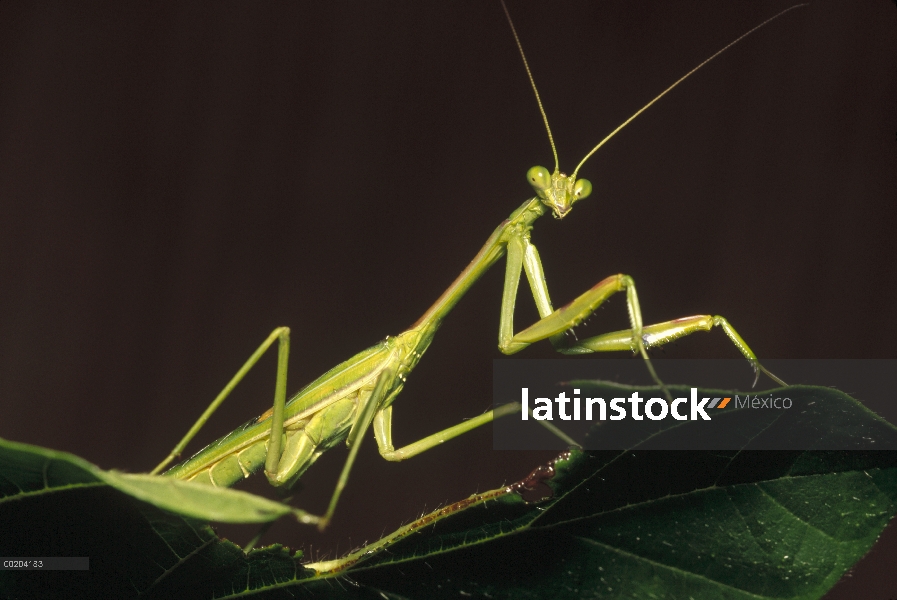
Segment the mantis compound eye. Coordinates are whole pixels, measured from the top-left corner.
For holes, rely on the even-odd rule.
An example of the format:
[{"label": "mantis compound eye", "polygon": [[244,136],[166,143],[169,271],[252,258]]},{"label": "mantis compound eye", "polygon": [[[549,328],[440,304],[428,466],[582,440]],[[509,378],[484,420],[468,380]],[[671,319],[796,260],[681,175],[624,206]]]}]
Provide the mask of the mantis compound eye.
[{"label": "mantis compound eye", "polygon": [[573,190],[574,202],[588,197],[592,191],[592,184],[586,179],[579,179],[574,183]]},{"label": "mantis compound eye", "polygon": [[551,176],[546,168],[539,166],[531,167],[527,172],[527,178],[530,184],[537,190],[548,190],[551,186]]}]

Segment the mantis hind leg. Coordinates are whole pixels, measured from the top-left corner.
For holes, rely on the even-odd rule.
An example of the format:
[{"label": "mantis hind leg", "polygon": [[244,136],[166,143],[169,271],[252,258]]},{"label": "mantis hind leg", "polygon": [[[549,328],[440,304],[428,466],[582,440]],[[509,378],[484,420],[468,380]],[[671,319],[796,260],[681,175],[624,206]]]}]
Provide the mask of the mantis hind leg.
[{"label": "mantis hind leg", "polygon": [[266,465],[271,464],[273,470],[280,458],[286,393],[286,383],[290,335],[290,330],[286,327],[281,327],[274,330],[242,366],[166,458],[150,474],[158,474],[169,464],[180,456],[183,450],[248,372],[275,341],[279,341],[277,373],[273,411],[271,444]]}]

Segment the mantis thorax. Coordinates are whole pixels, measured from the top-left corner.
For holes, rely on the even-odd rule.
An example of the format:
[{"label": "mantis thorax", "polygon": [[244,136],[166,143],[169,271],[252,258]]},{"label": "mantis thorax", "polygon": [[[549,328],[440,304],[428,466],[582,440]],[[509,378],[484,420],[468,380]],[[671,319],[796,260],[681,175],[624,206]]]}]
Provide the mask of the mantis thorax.
[{"label": "mantis thorax", "polygon": [[592,190],[592,184],[587,179],[576,179],[574,175],[568,176],[556,170],[551,175],[545,167],[535,166],[528,170],[527,178],[541,201],[545,206],[551,209],[554,217],[559,219],[564,217],[572,208],[573,203],[589,196]]}]

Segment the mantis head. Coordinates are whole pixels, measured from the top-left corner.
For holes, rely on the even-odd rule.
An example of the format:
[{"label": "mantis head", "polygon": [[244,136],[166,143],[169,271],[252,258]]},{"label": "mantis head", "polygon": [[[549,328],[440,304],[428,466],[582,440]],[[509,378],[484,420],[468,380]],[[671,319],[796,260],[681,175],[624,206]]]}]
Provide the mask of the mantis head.
[{"label": "mantis head", "polygon": [[774,20],[796,8],[808,5],[798,4],[790,7],[761,23],[728,44],[684,75],[618,126],[591,150],[582,160],[569,177],[559,172],[557,152],[547,117],[518,35],[504,1],[502,0],[502,6],[510,26],[536,99],[546,130],[555,160],[555,170],[551,175],[546,168],[539,166],[532,167],[527,173],[527,178],[543,204],[551,209],[555,218],[562,219],[572,208],[573,203],[586,197],[591,193],[592,187],[591,183],[584,179],[577,180],[576,176],[580,168],[592,155],[617,133],[647,109],[697,71],[737,43]]},{"label": "mantis head", "polygon": [[572,208],[573,203],[589,196],[592,190],[592,184],[587,179],[576,179],[575,175],[568,176],[555,170],[551,175],[546,168],[540,166],[536,166],[529,169],[527,173],[527,179],[544,205],[551,209],[555,218],[562,219]]}]

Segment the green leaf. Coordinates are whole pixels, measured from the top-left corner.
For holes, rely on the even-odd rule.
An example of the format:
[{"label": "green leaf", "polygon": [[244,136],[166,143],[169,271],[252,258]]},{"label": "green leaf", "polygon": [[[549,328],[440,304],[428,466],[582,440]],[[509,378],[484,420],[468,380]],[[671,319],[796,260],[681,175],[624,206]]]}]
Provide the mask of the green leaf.
[{"label": "green leaf", "polygon": [[[508,488],[488,492],[441,509],[340,560],[310,565],[320,572],[304,570],[287,550],[277,545],[244,554],[199,522],[175,516],[89,480],[67,461],[50,471],[44,489],[54,488],[54,493],[30,493],[9,501],[8,442],[0,445],[0,507],[1,553],[20,555],[91,556],[91,571],[44,573],[0,572],[0,594],[42,597],[252,598],[309,597],[340,598],[583,598],[808,599],[821,597],[870,547],[897,509],[897,452],[668,452],[637,450],[575,453],[555,465],[556,475],[546,481],[554,496],[539,503],[527,503]],[[844,422],[875,429],[882,443],[897,443],[897,430],[836,390],[812,388],[821,400],[840,405],[836,423],[820,411],[808,425],[824,437]]]},{"label": "green leaf", "polygon": [[210,521],[233,523],[260,523],[272,521],[294,511],[289,506],[241,491],[178,480],[174,478],[106,471],[78,457],[65,452],[56,451],[0,439],[0,458],[3,468],[0,484],[0,502],[20,501],[27,497],[59,492],[79,487],[97,485],[102,482],[124,493],[159,507],[184,516]]}]

